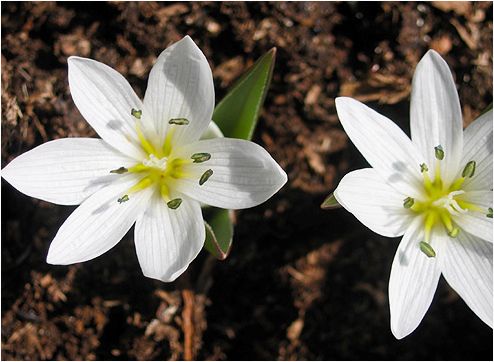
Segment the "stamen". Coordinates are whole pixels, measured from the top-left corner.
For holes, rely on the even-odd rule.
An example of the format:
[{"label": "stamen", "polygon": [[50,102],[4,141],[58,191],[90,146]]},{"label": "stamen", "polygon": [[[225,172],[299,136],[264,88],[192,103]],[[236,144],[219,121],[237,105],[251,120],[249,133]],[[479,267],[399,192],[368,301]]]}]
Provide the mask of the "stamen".
[{"label": "stamen", "polygon": [[207,153],[196,153],[192,155],[191,158],[193,161],[193,163],[201,163],[207,161],[211,158],[211,154]]},{"label": "stamen", "polygon": [[124,167],[120,167],[120,168],[113,170],[110,171],[110,173],[119,174],[123,174],[129,171],[128,170],[128,169]]},{"label": "stamen", "polygon": [[149,177],[144,177],[136,184],[129,189],[128,193],[132,193],[143,190],[144,189],[151,185],[153,182],[153,180]]},{"label": "stamen", "polygon": [[421,173],[427,172],[428,170],[428,168],[426,164],[425,163],[421,163],[423,164],[420,164],[420,167]]},{"label": "stamen", "polygon": [[444,151],[441,145],[439,145],[434,148],[435,151],[435,155],[436,159],[441,160],[445,159],[444,158]]},{"label": "stamen", "polygon": [[121,204],[124,202],[128,201],[129,200],[129,196],[127,194],[121,197],[122,198],[117,199],[118,203]]},{"label": "stamen", "polygon": [[188,125],[189,123],[188,119],[184,118],[173,118],[168,121],[169,124],[180,125]]},{"label": "stamen", "polygon": [[476,166],[476,162],[474,161],[469,161],[466,165],[462,173],[462,177],[466,178],[467,177],[471,178],[472,177],[474,176]]},{"label": "stamen", "polygon": [[493,218],[493,208],[488,208],[488,213],[485,215],[489,218]]},{"label": "stamen", "polygon": [[213,170],[209,169],[208,170],[204,172],[199,181],[199,185],[201,185],[201,186],[212,176],[213,172]]},{"label": "stamen", "polygon": [[448,234],[450,237],[455,238],[457,237],[460,231],[460,229],[458,228],[453,228],[453,230],[449,231]]},{"label": "stamen", "polygon": [[142,131],[141,130],[140,123],[138,120],[136,123],[136,129],[138,137],[143,149],[147,152],[148,155],[153,154],[157,154],[156,150],[154,148],[145,137]]},{"label": "stamen", "polygon": [[403,203],[403,207],[407,209],[411,208],[414,204],[414,199],[410,197],[406,197],[408,198],[405,198]]},{"label": "stamen", "polygon": [[422,241],[419,243],[420,249],[428,258],[437,256],[434,250],[431,245],[426,242]]},{"label": "stamen", "polygon": [[142,114],[142,110],[138,110],[133,108],[131,110],[131,115],[138,119],[141,119]]},{"label": "stamen", "polygon": [[182,201],[182,199],[181,198],[177,198],[172,200],[168,202],[167,201],[167,206],[171,209],[176,209],[181,205]]}]

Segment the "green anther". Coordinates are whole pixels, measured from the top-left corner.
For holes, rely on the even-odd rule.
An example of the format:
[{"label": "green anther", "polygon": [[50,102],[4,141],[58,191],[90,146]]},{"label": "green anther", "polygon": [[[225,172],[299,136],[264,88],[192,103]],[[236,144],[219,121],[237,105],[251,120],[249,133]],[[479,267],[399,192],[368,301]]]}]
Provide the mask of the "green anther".
[{"label": "green anther", "polygon": [[189,121],[187,119],[183,118],[173,118],[168,121],[169,124],[180,125],[188,125],[189,123]]},{"label": "green anther", "polygon": [[143,110],[139,110],[132,108],[131,111],[131,115],[138,119],[141,119],[142,111]]},{"label": "green anther", "polygon": [[129,196],[127,195],[125,195],[123,196],[117,200],[119,204],[120,204],[129,200]]},{"label": "green anther", "polygon": [[493,218],[493,208],[488,208],[488,213],[485,215],[489,218]]},{"label": "green anther", "polygon": [[123,174],[129,171],[128,170],[128,169],[124,167],[120,167],[120,168],[113,170],[110,171],[110,173],[119,174]]},{"label": "green anther", "polygon": [[437,256],[434,250],[431,245],[423,241],[422,241],[419,243],[420,249],[428,258]]},{"label": "green anther", "polygon": [[426,172],[428,171],[428,167],[427,166],[425,163],[421,163],[423,164],[420,164],[420,167],[421,173]]},{"label": "green anther", "polygon": [[448,235],[453,238],[456,238],[458,235],[460,231],[460,229],[458,228],[453,228],[452,230],[448,232]]},{"label": "green anther", "polygon": [[445,159],[444,158],[444,151],[441,145],[439,145],[434,148],[435,151],[435,155],[436,159],[441,160]]},{"label": "green anther", "polygon": [[203,185],[211,176],[213,174],[213,170],[209,169],[208,170],[204,172],[199,181],[199,185]]},{"label": "green anther", "polygon": [[196,153],[192,155],[191,158],[193,161],[193,163],[201,163],[207,161],[211,158],[211,155],[208,153]]},{"label": "green anther", "polygon": [[172,200],[168,202],[167,201],[167,206],[171,209],[176,209],[181,205],[182,201],[182,199],[181,198],[177,198]]},{"label": "green anther", "polygon": [[467,177],[471,178],[472,177],[474,176],[476,166],[476,162],[474,161],[469,161],[466,165],[462,173],[462,177],[466,178]]},{"label": "green anther", "polygon": [[414,199],[410,197],[407,197],[405,200],[404,198],[403,207],[407,209],[411,208],[414,204]]}]

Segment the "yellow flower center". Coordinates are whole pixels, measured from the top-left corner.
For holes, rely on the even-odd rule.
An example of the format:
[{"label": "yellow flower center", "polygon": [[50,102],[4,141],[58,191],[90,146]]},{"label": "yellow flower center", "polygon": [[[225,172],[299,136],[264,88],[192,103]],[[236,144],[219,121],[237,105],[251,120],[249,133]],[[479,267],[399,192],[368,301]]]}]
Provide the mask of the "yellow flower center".
[{"label": "yellow flower center", "polygon": [[423,164],[420,165],[421,171],[423,178],[423,192],[424,198],[419,200],[408,197],[404,200],[403,206],[418,214],[422,214],[424,219],[424,240],[420,244],[420,248],[427,256],[431,257],[435,256],[435,252],[430,245],[431,233],[436,226],[443,227],[451,238],[458,236],[460,229],[454,222],[453,217],[471,211],[485,212],[483,208],[463,200],[461,196],[466,193],[462,189],[463,184],[466,179],[474,176],[475,170],[475,161],[468,162],[463,171],[462,175],[456,179],[451,184],[446,185],[441,176],[440,162],[444,157],[444,152],[440,145],[435,148],[436,161],[435,170],[433,179],[431,179],[427,165]]},{"label": "yellow flower center", "polygon": [[[156,187],[163,199],[171,209],[175,209],[179,207],[182,201],[180,198],[171,199],[170,192],[170,186],[174,181],[178,179],[192,176],[185,170],[183,166],[193,163],[201,163],[210,159],[211,155],[207,153],[196,153],[191,155],[190,159],[186,159],[175,157],[171,157],[173,135],[177,127],[189,125],[189,120],[182,118],[175,118],[168,121],[171,126],[168,130],[162,147],[155,147],[145,136],[141,129],[140,120],[143,111],[132,109],[131,113],[136,119],[136,131],[141,148],[146,153],[147,157],[141,162],[136,164],[129,168],[121,167],[117,169],[110,171],[110,173],[123,174],[128,172],[137,174],[141,177],[139,181],[126,192],[122,197],[117,200],[120,203],[128,201],[130,194],[143,190],[149,187]],[[201,186],[213,174],[213,170],[207,170],[198,181]]]}]

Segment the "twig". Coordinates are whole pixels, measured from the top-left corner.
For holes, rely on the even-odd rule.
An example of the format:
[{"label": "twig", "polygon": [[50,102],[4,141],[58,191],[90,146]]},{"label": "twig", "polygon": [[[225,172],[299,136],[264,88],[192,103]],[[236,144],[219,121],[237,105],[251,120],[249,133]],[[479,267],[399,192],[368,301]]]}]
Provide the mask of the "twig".
[{"label": "twig", "polygon": [[182,316],[183,324],[182,326],[184,334],[184,360],[190,361],[194,360],[194,348],[193,344],[194,338],[194,325],[193,321],[194,305],[194,294],[192,290],[188,289],[182,290],[182,295],[184,303],[184,307],[182,312]]}]

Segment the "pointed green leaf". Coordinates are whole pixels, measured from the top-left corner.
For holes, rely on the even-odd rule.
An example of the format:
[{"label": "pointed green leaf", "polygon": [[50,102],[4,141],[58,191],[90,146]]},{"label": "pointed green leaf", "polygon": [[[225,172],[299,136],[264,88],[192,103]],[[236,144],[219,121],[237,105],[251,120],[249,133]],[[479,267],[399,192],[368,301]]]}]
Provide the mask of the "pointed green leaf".
[{"label": "pointed green leaf", "polygon": [[231,247],[233,236],[233,226],[232,219],[234,216],[232,210],[228,210],[215,208],[211,208],[204,211],[210,214],[206,217],[209,222],[205,221],[206,233],[205,249],[218,259],[223,261],[228,255]]},{"label": "pointed green leaf", "polygon": [[331,193],[323,202],[321,205],[321,208],[324,209],[333,209],[341,207],[341,206],[336,199],[333,193]]},{"label": "pointed green leaf", "polygon": [[222,100],[216,107],[213,115],[213,119],[226,137],[251,140],[268,88],[271,82],[276,54],[276,48],[273,48],[255,62],[250,70],[241,77]]}]

